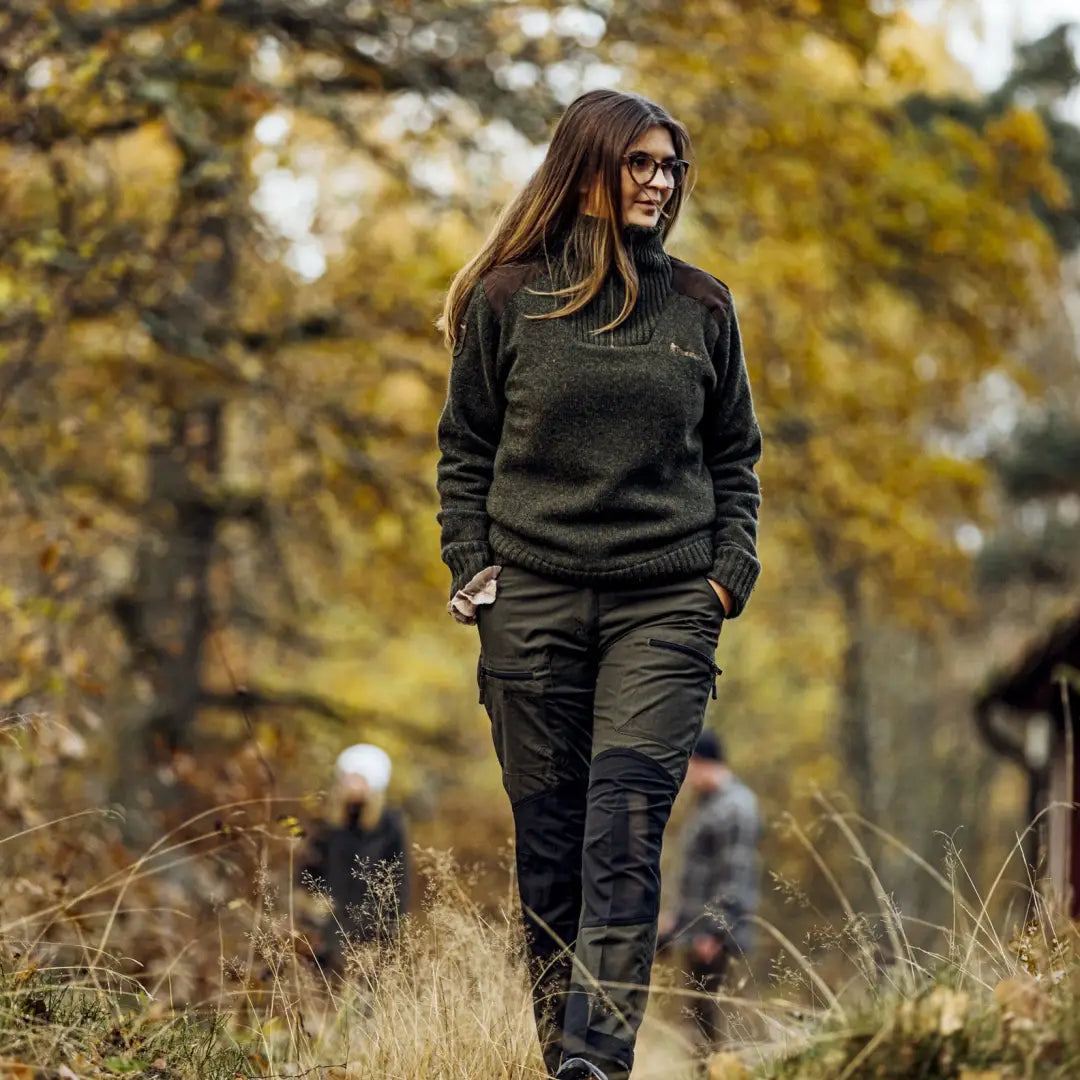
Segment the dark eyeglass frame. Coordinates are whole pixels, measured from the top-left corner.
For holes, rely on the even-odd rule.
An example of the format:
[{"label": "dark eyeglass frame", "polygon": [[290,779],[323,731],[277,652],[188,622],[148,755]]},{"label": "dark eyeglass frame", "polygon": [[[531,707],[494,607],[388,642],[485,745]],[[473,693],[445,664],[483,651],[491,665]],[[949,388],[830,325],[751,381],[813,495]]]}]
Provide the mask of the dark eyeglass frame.
[{"label": "dark eyeglass frame", "polygon": [[[623,156],[622,161],[627,168],[635,182],[644,187],[652,182],[658,170],[662,170],[665,177],[673,188],[677,189],[683,184],[690,167],[690,162],[682,159],[669,159],[661,161],[644,151],[634,151]],[[638,159],[638,165],[644,167],[646,160],[652,163],[651,171],[646,179],[641,179],[630,159]]]}]

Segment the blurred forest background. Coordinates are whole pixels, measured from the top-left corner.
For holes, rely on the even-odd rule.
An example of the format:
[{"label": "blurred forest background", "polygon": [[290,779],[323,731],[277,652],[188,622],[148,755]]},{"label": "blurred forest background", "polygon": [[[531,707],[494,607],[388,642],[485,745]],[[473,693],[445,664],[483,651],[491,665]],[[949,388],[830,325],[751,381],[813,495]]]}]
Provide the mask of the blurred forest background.
[{"label": "blurred forest background", "polygon": [[[5,0],[0,21],[0,836],[24,835],[0,849],[7,884],[0,915],[53,904],[200,813],[181,836],[210,858],[176,865],[158,878],[212,908],[252,892],[244,867],[289,851],[293,814],[303,823],[342,746],[374,740],[396,758],[393,798],[407,808],[414,839],[481,867],[473,889],[499,903],[510,821],[475,684],[476,632],[451,623],[434,514],[435,427],[450,362],[433,325],[450,277],[480,241],[499,206],[539,161],[556,115],[581,90],[608,84],[654,96],[687,124],[696,143],[695,191],[670,249],[729,282],[738,303],[763,433],[762,581],[745,616],[724,631],[722,693],[708,714],[767,816],[765,915],[801,941],[816,917],[837,902],[787,818],[817,838],[838,876],[861,876],[820,816],[815,790],[829,792],[938,866],[952,841],[973,880],[989,882],[1026,823],[1026,777],[983,745],[972,722],[972,700],[986,680],[1080,598],[1080,134],[1059,108],[1080,83],[1068,27],[1019,49],[1013,74],[993,93],[980,93],[945,48],[941,30],[870,0],[579,0],[575,3],[468,0]],[[904,912],[937,919],[951,898],[868,834],[885,885]],[[200,928],[128,917],[143,957],[156,933],[165,957]],[[58,816],[122,807],[28,833]],[[208,926],[216,965],[219,916]]]}]

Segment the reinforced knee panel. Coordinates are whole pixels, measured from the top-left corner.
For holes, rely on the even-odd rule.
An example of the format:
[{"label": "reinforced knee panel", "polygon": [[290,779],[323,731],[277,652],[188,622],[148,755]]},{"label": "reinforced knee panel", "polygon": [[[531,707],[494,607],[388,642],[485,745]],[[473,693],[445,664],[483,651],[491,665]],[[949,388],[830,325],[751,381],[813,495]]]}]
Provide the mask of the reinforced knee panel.
[{"label": "reinforced knee panel", "polygon": [[582,926],[609,926],[649,923],[658,917],[660,898],[660,857],[663,835],[679,787],[666,769],[638,750],[617,748],[602,753],[593,761],[588,796],[589,808],[584,840],[583,863],[584,908]]}]

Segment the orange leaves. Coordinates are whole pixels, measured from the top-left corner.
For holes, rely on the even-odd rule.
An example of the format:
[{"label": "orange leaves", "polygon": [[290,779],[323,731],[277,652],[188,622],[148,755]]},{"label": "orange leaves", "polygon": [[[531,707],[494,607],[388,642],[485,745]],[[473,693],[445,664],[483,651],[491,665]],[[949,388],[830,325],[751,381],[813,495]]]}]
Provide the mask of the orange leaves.
[{"label": "orange leaves", "polygon": [[55,572],[60,562],[60,545],[54,541],[50,541],[39,553],[38,562],[39,569],[45,574],[50,575]]},{"label": "orange leaves", "polygon": [[1052,1006],[1044,988],[1039,986],[1030,976],[1018,975],[1001,980],[994,988],[993,996],[1004,1023],[1011,1028],[1031,1029],[1046,1022],[1050,1015]]},{"label": "orange leaves", "polygon": [[35,1080],[39,1072],[32,1066],[15,1061],[0,1062],[0,1079],[5,1080]]}]

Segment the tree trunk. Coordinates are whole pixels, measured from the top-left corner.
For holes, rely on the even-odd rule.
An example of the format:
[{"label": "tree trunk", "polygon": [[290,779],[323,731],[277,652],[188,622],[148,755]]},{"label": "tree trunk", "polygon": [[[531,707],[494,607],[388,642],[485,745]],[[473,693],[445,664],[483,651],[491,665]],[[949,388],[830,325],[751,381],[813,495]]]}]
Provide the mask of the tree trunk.
[{"label": "tree trunk", "polygon": [[[226,514],[220,491],[223,411],[212,370],[223,363],[229,341],[235,336],[235,277],[234,224],[246,211],[243,139],[250,124],[242,109],[228,96],[178,94],[170,124],[183,158],[179,201],[169,228],[163,275],[137,299],[143,321],[162,351],[158,391],[162,405],[171,412],[168,437],[151,449],[148,465],[148,496],[132,585],[115,608],[130,647],[133,700],[127,705],[113,786],[114,800],[129,809],[128,838],[136,839],[151,826],[138,824],[145,812],[184,800],[166,765],[176,750],[189,746],[202,694],[204,650],[211,630],[210,577],[218,524]],[[242,79],[246,61],[241,41],[219,37],[205,44]]]},{"label": "tree trunk", "polygon": [[867,642],[859,575],[855,569],[837,576],[837,586],[843,609],[847,638],[843,657],[839,727],[839,751],[841,760],[859,812],[879,825],[876,801],[876,781],[871,726],[870,696],[867,675]]},{"label": "tree trunk", "polygon": [[175,751],[188,747],[199,704],[204,648],[210,625],[209,579],[219,515],[205,497],[205,478],[217,475],[220,457],[220,407],[212,404],[173,414],[170,437],[151,450],[149,489],[145,518],[146,534],[138,550],[135,575],[129,592],[118,602],[116,610],[129,644],[134,697],[122,728],[113,798],[130,810],[146,810],[167,800],[170,788],[165,767]]}]

